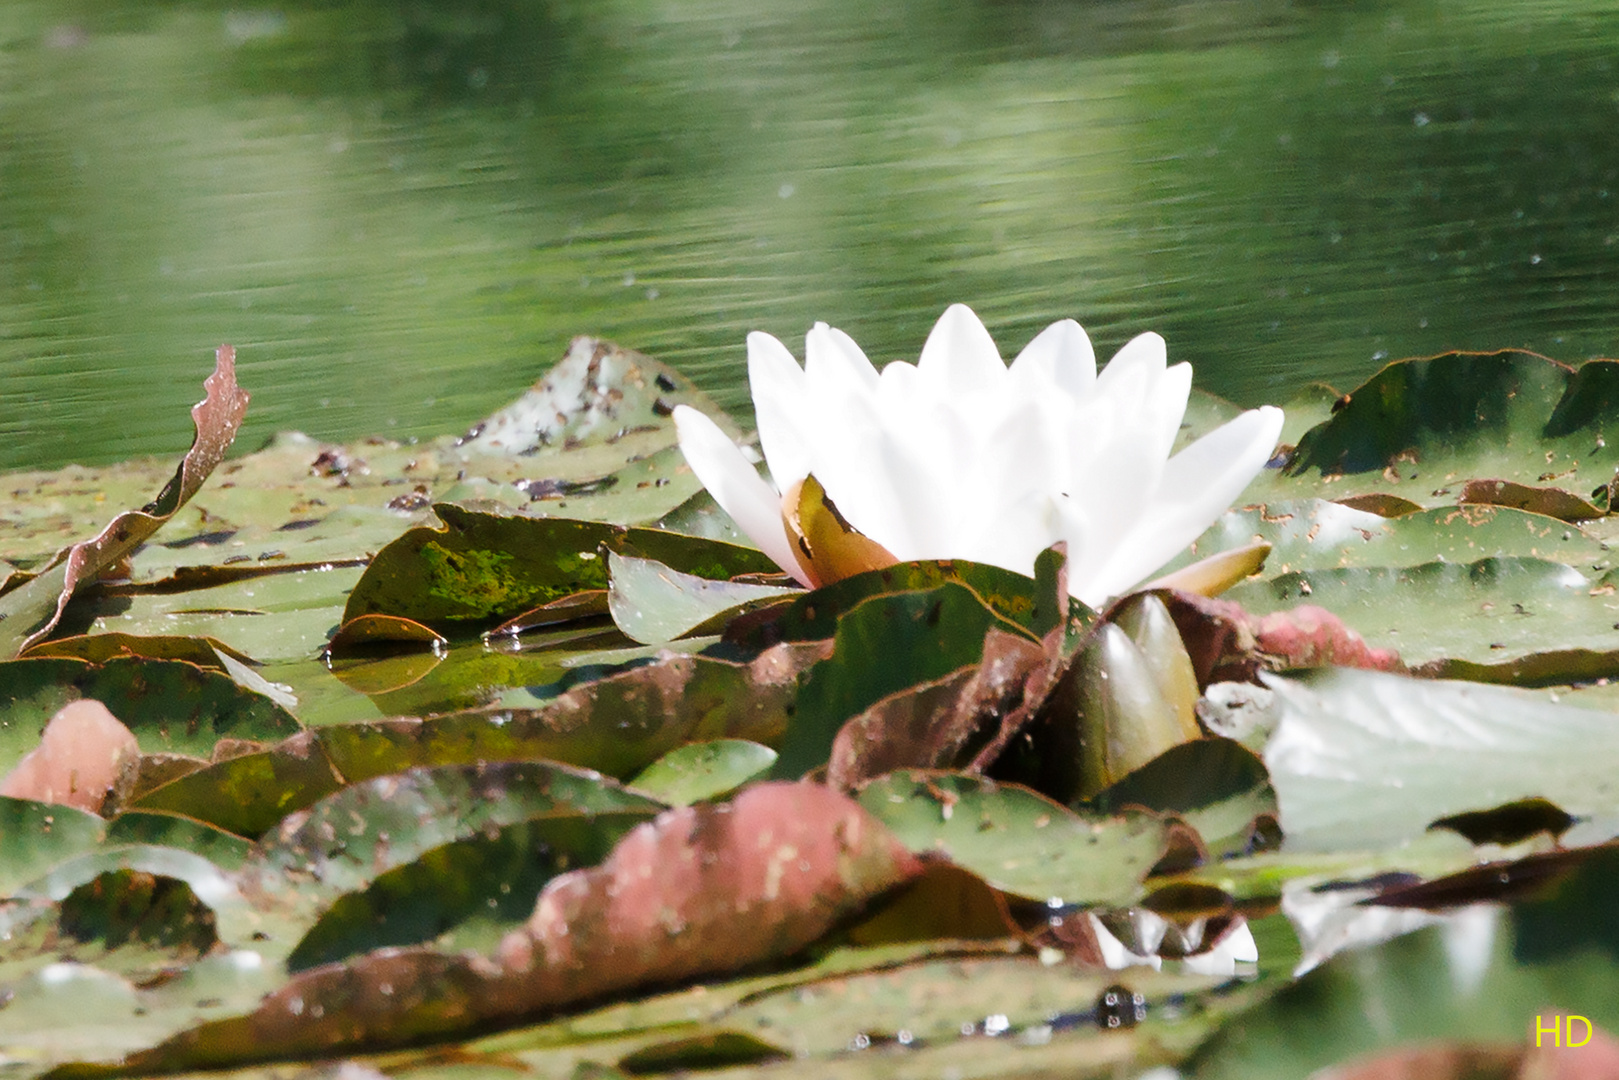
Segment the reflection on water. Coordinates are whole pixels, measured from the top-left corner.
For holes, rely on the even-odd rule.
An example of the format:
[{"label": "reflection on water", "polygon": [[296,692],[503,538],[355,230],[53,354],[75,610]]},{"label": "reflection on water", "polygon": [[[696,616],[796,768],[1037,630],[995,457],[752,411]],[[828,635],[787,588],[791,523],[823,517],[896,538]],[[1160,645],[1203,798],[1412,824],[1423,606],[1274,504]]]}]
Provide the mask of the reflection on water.
[{"label": "reflection on water", "polygon": [[1054,317],[1080,317],[1105,356],[1140,329],[1160,329],[1206,387],[1254,404],[1317,377],[1353,384],[1387,358],[1464,347],[1527,346],[1568,361],[1619,351],[1612,287],[1619,171],[1619,17],[1602,4],[1403,2],[1333,5],[1233,2],[1065,4],[1050,0],[903,0],[892,4],[515,0],[242,6],[172,0],[66,5],[18,0],[0,11],[0,468],[180,450],[214,343],[236,342],[254,403],[244,446],[289,426],[323,437],[453,431],[515,395],[580,331],[607,335],[680,364],[731,408],[744,405],[742,336],[757,327],[794,342],[815,318],[845,327],[879,360],[913,357],[935,316],[952,300],[973,302],[1010,354]]}]

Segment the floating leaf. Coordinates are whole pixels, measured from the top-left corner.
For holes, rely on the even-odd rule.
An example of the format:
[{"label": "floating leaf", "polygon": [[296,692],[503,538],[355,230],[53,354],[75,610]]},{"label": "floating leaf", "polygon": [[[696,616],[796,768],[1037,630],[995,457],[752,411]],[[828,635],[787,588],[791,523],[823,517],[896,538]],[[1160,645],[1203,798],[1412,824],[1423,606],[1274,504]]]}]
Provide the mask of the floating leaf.
[{"label": "floating leaf", "polygon": [[240,663],[251,664],[253,659],[212,638],[168,635],[146,636],[115,632],[109,632],[43,641],[29,648],[21,658],[69,657],[100,664],[119,657],[142,657],[150,659],[181,660],[202,667],[224,671],[221,654],[230,656]]},{"label": "floating leaf", "polygon": [[564,874],[548,883],[526,928],[507,936],[495,958],[448,956],[423,948],[381,950],[347,964],[318,967],[295,977],[247,1016],[205,1024],[122,1063],[135,1070],[196,1068],[276,1056],[322,1056],[364,1046],[399,1045],[480,1027],[647,983],[664,983],[730,971],[796,952],[870,899],[920,872],[920,865],[856,804],[817,784],[765,784],[750,788],[729,805],[677,808],[630,832],[600,867]]},{"label": "floating leaf", "polygon": [[1619,596],[1613,592],[1619,576],[1590,579],[1564,564],[1529,558],[1488,558],[1471,564],[1435,563],[1403,568],[1359,568],[1280,575],[1272,581],[1241,586],[1227,596],[1258,615],[1283,610],[1301,601],[1331,611],[1375,648],[1398,649],[1404,663],[1435,674],[1544,684],[1599,677],[1619,668]]},{"label": "floating leaf", "polygon": [[1276,791],[1288,851],[1375,849],[1398,844],[1421,834],[1439,819],[1538,796],[1585,820],[1576,831],[1599,840],[1619,832],[1619,799],[1611,775],[1619,740],[1611,715],[1557,704],[1522,690],[1457,682],[1422,680],[1350,669],[1326,669],[1300,678],[1265,677],[1281,708],[1281,723],[1265,749],[1264,759]]},{"label": "floating leaf", "polygon": [[[1612,399],[1589,389],[1604,380],[1614,361],[1592,361],[1577,371],[1535,354],[1513,349],[1487,353],[1455,353],[1391,363],[1354,391],[1330,417],[1301,436],[1285,474],[1260,477],[1244,495],[1251,500],[1306,493],[1337,498],[1386,492],[1431,507],[1460,501],[1468,480],[1509,482],[1507,505],[1529,506],[1541,512],[1586,502],[1596,492],[1599,512],[1608,504],[1608,486],[1619,467],[1619,445],[1609,449],[1601,433],[1619,417]],[[1476,500],[1489,497],[1483,487],[1474,488]]]},{"label": "floating leaf", "polygon": [[739,613],[747,608],[799,593],[799,589],[728,581],[718,581],[680,572],[654,560],[612,553],[608,553],[611,581],[607,597],[614,622],[630,639],[647,644],[664,643],[702,630],[721,613]]},{"label": "floating leaf", "polygon": [[1003,891],[1033,900],[1055,898],[1057,905],[1125,904],[1137,898],[1140,882],[1164,852],[1165,825],[1151,815],[1137,814],[1114,817],[1085,817],[1028,789],[952,774],[903,771],[871,782],[860,792],[859,801],[914,851],[939,853]]},{"label": "floating leaf", "polygon": [[626,542],[639,551],[683,570],[715,572],[721,578],[774,566],[756,550],[650,530],[626,530],[602,523],[556,518],[528,518],[467,510],[449,503],[434,507],[444,523],[438,528],[413,528],[378,553],[349,597],[343,621],[369,614],[400,615],[436,627],[504,620],[580,592],[608,588],[608,572],[602,546]]},{"label": "floating leaf", "polygon": [[76,809],[0,795],[0,851],[4,851],[4,859],[0,861],[0,897],[9,897],[21,886],[37,878],[53,866],[75,855],[91,849],[100,842],[105,824],[99,817]]},{"label": "floating leaf", "polygon": [[828,762],[837,733],[846,722],[888,695],[940,678],[981,660],[986,635],[993,626],[1016,634],[1019,628],[995,615],[967,586],[949,582],[927,592],[905,592],[874,596],[842,616],[837,623],[832,655],[808,673],[798,697],[794,722],[787,730],[773,774],[779,777],[799,777]]},{"label": "floating leaf", "polygon": [[[909,592],[925,592],[953,582],[972,590],[986,607],[1037,641],[1054,627],[1069,622],[1086,624],[1095,616],[1076,601],[1066,601],[1062,608],[1055,607],[1050,586],[998,567],[964,561],[929,561],[907,562],[857,575],[799,595],[788,603],[739,618],[727,632],[728,639],[756,648],[783,641],[806,641],[833,637],[840,618],[873,597]],[[1036,573],[1052,576],[1063,560],[1055,551],[1045,553],[1037,560]]]},{"label": "floating leaf", "polygon": [[60,619],[70,599],[83,584],[94,579],[162,527],[177,510],[193,496],[224,457],[246,413],[249,395],[236,386],[234,369],[235,353],[230,345],[221,345],[216,352],[216,369],[204,382],[206,397],[192,409],[196,438],[171,479],[158,496],[141,510],[120,513],[97,536],[66,549],[27,583],[0,596],[0,656],[13,656],[47,636]]},{"label": "floating leaf", "polygon": [[901,768],[955,768],[968,766],[968,758],[992,761],[998,747],[1004,746],[1043,703],[1054,673],[1050,656],[1025,638],[992,627],[985,635],[981,661],[935,680],[901,690],[882,698],[843,725],[834,741],[827,769],[828,783],[850,789],[873,777]]},{"label": "floating leaf", "polygon": [[0,664],[0,767],[8,767],[34,746],[47,719],[69,701],[85,698],[101,701],[136,737],[144,753],[179,753],[208,757],[220,738],[275,740],[299,730],[297,721],[268,698],[241,689],[229,676],[184,662],[122,657],[98,665],[65,658],[22,659]]},{"label": "floating leaf", "polygon": [[682,806],[721,797],[769,770],[777,758],[775,751],[758,743],[740,739],[719,739],[710,741],[690,743],[666,753],[629,781],[629,786],[649,794],[672,806]]}]

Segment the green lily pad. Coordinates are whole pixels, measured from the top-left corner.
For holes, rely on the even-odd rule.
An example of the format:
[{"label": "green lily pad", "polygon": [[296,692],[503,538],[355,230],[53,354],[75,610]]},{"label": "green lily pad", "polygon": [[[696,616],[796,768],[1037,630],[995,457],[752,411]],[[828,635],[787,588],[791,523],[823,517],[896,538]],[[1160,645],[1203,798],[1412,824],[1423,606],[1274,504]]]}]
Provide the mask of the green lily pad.
[{"label": "green lily pad", "polygon": [[1619,794],[1612,781],[1612,763],[1619,754],[1619,733],[1610,714],[1566,706],[1522,690],[1458,682],[1424,680],[1349,669],[1326,669],[1296,678],[1267,677],[1280,709],[1280,724],[1265,748],[1264,759],[1274,785],[1287,852],[1370,850],[1395,846],[1422,835],[1438,819],[1535,797],[1546,799],[1582,821],[1564,837],[1565,843],[1591,842],[1619,833]]},{"label": "green lily pad", "polygon": [[0,771],[6,770],[36,745],[47,720],[67,702],[85,697],[100,701],[134,733],[144,753],[177,753],[208,757],[219,739],[279,740],[301,728],[295,719],[267,697],[243,690],[229,676],[184,662],[122,657],[98,665],[67,658],[23,659],[0,664]]},{"label": "green lily pad", "polygon": [[1486,678],[1490,669],[1500,669],[1500,678],[1558,682],[1597,677],[1619,667],[1619,596],[1608,576],[1591,580],[1564,564],[1529,557],[1486,558],[1471,564],[1437,562],[1411,567],[1370,567],[1287,573],[1267,581],[1245,583],[1225,595],[1257,615],[1282,610],[1301,604],[1318,605],[1338,616],[1373,647],[1394,649],[1408,665],[1428,665],[1440,675],[1466,663],[1457,673]]},{"label": "green lily pad", "polygon": [[604,523],[558,518],[531,518],[467,510],[451,504],[437,505],[442,527],[412,529],[379,552],[351,593],[342,621],[369,614],[399,615],[437,628],[505,619],[582,591],[608,588],[609,581],[603,545],[623,542],[677,568],[711,572],[720,578],[774,567],[760,553],[748,548],[651,530],[626,530]]},{"label": "green lily pad", "polygon": [[629,786],[649,794],[672,806],[680,806],[717,798],[764,774],[774,763],[777,756],[775,751],[758,743],[739,739],[720,739],[705,742],[691,743],[666,753],[629,781]]},{"label": "green lily pad", "polygon": [[986,634],[993,626],[1012,633],[1026,633],[990,610],[972,589],[954,581],[927,591],[889,593],[870,597],[837,620],[832,656],[808,672],[772,775],[785,778],[799,777],[828,762],[836,735],[843,724],[887,695],[943,677],[981,659]]},{"label": "green lily pad", "polygon": [[701,630],[723,613],[739,614],[749,608],[797,594],[801,589],[727,581],[716,581],[674,570],[657,560],[608,553],[611,582],[608,593],[610,609],[615,624],[631,639],[647,644],[667,642]]},{"label": "green lily pad", "polygon": [[1101,815],[1134,806],[1176,815],[1196,830],[1214,859],[1246,853],[1255,840],[1253,828],[1259,816],[1276,814],[1276,799],[1263,763],[1252,751],[1229,739],[1207,738],[1179,744],[1132,772],[1090,800],[1087,808]]},{"label": "green lily pad", "polygon": [[663,810],[663,804],[593,775],[539,762],[418,769],[347,787],[286,822],[263,842],[243,873],[261,893],[280,896],[309,929],[287,960],[294,971],[386,945],[410,944],[431,939],[470,916],[493,908],[515,922],[527,916],[544,881],[570,866],[598,862],[627,829]]},{"label": "green lily pad", "polygon": [[946,773],[898,772],[870,783],[859,794],[859,802],[914,851],[939,853],[1003,891],[1058,906],[1126,904],[1138,898],[1140,883],[1163,853],[1166,826],[1153,815],[1083,816],[1026,788]]},{"label": "green lily pad", "polygon": [[1506,350],[1490,353],[1451,353],[1390,364],[1356,389],[1329,418],[1302,434],[1285,474],[1271,471],[1252,484],[1243,498],[1264,500],[1305,494],[1333,499],[1384,491],[1430,507],[1465,501],[1501,501],[1497,494],[1478,488],[1463,495],[1468,481],[1504,480],[1541,494],[1548,508],[1573,496],[1593,504],[1582,516],[1599,516],[1608,507],[1608,487],[1619,467],[1619,442],[1610,448],[1604,434],[1619,427],[1619,405],[1597,385],[1611,383],[1611,361],[1592,361],[1577,371],[1530,352]]},{"label": "green lily pad", "polygon": [[1470,563],[1484,557],[1533,557],[1577,566],[1588,572],[1605,572],[1617,561],[1606,543],[1574,524],[1508,507],[1480,505],[1440,507],[1391,519],[1319,499],[1284,499],[1249,506],[1226,513],[1197,540],[1191,549],[1168,565],[1173,570],[1205,555],[1262,540],[1273,546],[1262,573],[1267,578],[1290,572],[1359,567],[1405,567],[1436,561]]},{"label": "green lily pad", "polygon": [[49,868],[98,845],[101,840],[105,823],[97,816],[70,807],[0,796],[0,851],[5,855],[0,861],[0,897],[12,897],[18,888],[44,874]]},{"label": "green lily pad", "polygon": [[1054,550],[1041,555],[1036,568],[1040,581],[998,567],[961,560],[908,562],[859,574],[802,594],[778,608],[772,607],[741,619],[727,631],[727,636],[743,644],[758,647],[780,641],[806,641],[833,637],[840,619],[870,598],[909,592],[926,592],[952,583],[973,591],[981,603],[1025,635],[1037,641],[1066,618],[1071,623],[1086,624],[1095,618],[1080,602],[1070,600],[1065,611],[1054,607],[1052,583],[1062,560]]}]

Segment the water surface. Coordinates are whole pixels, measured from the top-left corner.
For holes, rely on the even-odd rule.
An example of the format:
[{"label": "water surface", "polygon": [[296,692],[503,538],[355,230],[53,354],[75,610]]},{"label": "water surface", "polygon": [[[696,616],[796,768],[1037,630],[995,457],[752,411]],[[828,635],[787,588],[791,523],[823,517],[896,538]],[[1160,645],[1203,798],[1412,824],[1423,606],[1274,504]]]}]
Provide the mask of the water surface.
[{"label": "water surface", "polygon": [[746,410],[742,337],[767,329],[795,346],[817,318],[850,330],[877,361],[911,357],[946,303],[971,302],[1011,354],[1052,318],[1079,317],[1106,356],[1138,331],[1158,329],[1205,387],[1248,404],[1279,399],[1312,378],[1352,386],[1386,359],[1456,348],[1528,347],[1571,362],[1619,351],[1615,288],[1619,16],[1602,4],[1411,2],[1339,4],[901,0],[895,3],[602,0],[598,2],[290,3],[258,7],[152,0],[67,4],[14,0],[0,21],[0,467],[43,466],[181,450],[213,345],[233,341],[254,400],[243,447],[286,427],[328,438],[455,431],[519,393],[581,332],[606,335],[680,365],[731,408]]}]

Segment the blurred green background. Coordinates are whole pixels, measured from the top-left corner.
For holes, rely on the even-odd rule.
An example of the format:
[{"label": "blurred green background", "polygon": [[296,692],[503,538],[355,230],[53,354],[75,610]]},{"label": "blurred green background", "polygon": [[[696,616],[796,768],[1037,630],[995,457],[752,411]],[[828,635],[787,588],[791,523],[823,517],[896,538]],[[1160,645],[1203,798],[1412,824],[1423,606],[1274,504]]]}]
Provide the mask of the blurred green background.
[{"label": "blurred green background", "polygon": [[973,304],[1010,355],[1053,318],[1079,317],[1105,356],[1142,329],[1159,329],[1205,387],[1247,404],[1279,399],[1310,378],[1352,385],[1387,359],[1454,348],[1529,347],[1570,362],[1619,351],[1614,292],[1619,174],[1619,15],[1608,4],[1223,0],[1062,3],[1055,0],[594,0],[357,0],[245,6],[173,0],[8,0],[0,23],[0,468],[181,451],[214,344],[234,341],[254,403],[242,447],[289,427],[326,438],[454,432],[522,391],[578,332],[600,333],[675,363],[736,410],[746,412],[743,335],[764,328],[795,346],[816,318],[847,328],[877,361],[914,357],[933,319],[952,300]]}]

